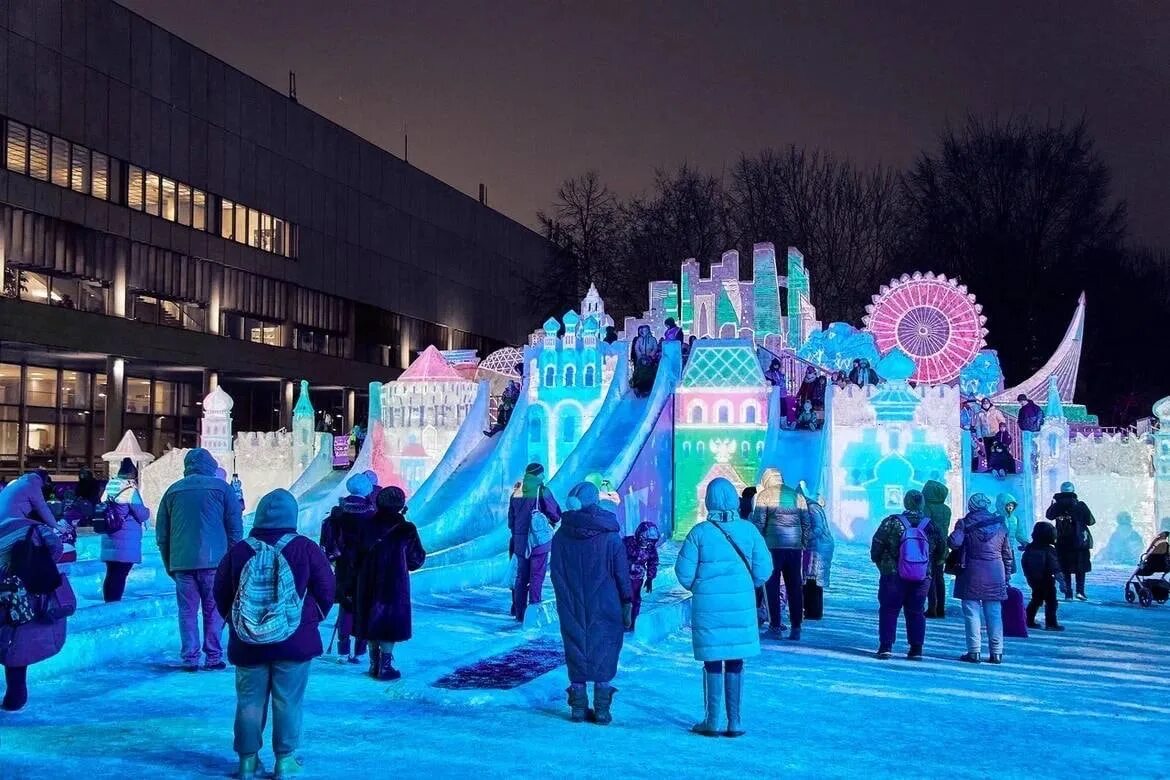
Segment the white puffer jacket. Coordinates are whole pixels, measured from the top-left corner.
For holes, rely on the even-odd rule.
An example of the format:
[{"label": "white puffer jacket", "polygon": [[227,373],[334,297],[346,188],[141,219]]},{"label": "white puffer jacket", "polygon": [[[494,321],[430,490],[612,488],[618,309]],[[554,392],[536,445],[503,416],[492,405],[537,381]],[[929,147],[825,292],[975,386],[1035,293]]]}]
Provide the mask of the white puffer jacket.
[{"label": "white puffer jacket", "polygon": [[[707,520],[693,527],[680,549],[675,568],[680,585],[693,593],[692,612],[692,634],[695,659],[701,661],[736,660],[760,654],[760,646],[754,590],[769,578],[773,569],[772,559],[763,538],[754,525],[741,519],[734,512],[711,512]],[[731,538],[750,564],[750,571],[732,545],[727,536]]]}]

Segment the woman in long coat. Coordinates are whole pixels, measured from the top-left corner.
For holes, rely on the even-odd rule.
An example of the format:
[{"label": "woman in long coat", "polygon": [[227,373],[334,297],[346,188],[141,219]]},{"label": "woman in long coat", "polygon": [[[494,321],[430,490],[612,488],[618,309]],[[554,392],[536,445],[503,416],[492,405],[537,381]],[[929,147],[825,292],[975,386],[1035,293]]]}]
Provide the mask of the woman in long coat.
[{"label": "woman in long coat", "polygon": [[570,504],[580,506],[563,513],[561,525],[552,540],[551,575],[556,595],[558,614],[570,684],[567,691],[572,720],[577,723],[589,717],[586,682],[594,682],[593,720],[602,725],[611,722],[610,708],[615,690],[610,684],[616,674],[625,628],[632,623],[632,593],[626,549],[615,514],[599,506],[599,491],[592,483],[582,482],[570,492]]},{"label": "woman in long coat", "polygon": [[704,664],[705,719],[693,727],[693,731],[708,736],[717,736],[720,700],[725,696],[727,727],[723,733],[729,736],[743,735],[740,711],[743,659],[760,654],[760,646],[754,590],[763,585],[772,574],[772,559],[762,536],[753,524],[739,517],[739,496],[731,481],[718,477],[708,484],[705,499],[708,518],[691,529],[679,552],[675,567],[679,583],[692,593],[692,636],[695,658]]},{"label": "woman in long coat", "polygon": [[981,618],[986,622],[991,664],[1001,663],[1003,648],[1002,602],[1007,599],[1007,583],[1015,568],[1015,560],[1004,519],[990,511],[991,499],[983,493],[975,493],[968,501],[968,513],[958,521],[948,540],[950,548],[960,550],[962,567],[955,580],[954,597],[961,600],[965,621],[967,652],[959,660],[972,663],[981,662]]},{"label": "woman in long coat", "polygon": [[107,483],[104,494],[107,517],[118,515],[121,520],[121,527],[113,533],[103,534],[101,539],[100,558],[106,567],[106,575],[103,581],[103,598],[105,602],[116,602],[122,600],[128,575],[133,566],[142,561],[142,542],[145,525],[149,519],[150,512],[143,502],[137,483],[137,470],[130,458],[124,458],[116,475]]}]

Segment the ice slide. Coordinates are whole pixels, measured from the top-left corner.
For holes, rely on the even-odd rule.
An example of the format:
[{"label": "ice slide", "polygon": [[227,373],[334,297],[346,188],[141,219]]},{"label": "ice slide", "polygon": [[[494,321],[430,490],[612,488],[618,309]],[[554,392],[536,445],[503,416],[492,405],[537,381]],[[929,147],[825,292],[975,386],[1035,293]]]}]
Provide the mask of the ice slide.
[{"label": "ice slide", "polygon": [[[549,487],[555,496],[564,497],[577,484],[593,473],[601,473],[616,489],[622,485],[651,434],[663,410],[670,401],[681,376],[681,344],[672,341],[664,345],[664,350],[652,389],[646,397],[638,398],[624,381],[625,365],[619,360],[621,382],[615,377],[608,394],[618,400],[604,416],[599,415],[550,482]],[[606,407],[611,406],[607,398]]]},{"label": "ice slide", "polygon": [[776,468],[780,470],[786,484],[793,486],[803,480],[811,496],[819,496],[823,488],[823,481],[827,460],[829,417],[832,399],[830,395],[826,397],[826,409],[824,423],[819,431],[787,430],[781,427],[780,395],[779,388],[773,388],[769,398],[769,426],[765,441],[765,447],[760,463],[760,474],[767,468]]}]

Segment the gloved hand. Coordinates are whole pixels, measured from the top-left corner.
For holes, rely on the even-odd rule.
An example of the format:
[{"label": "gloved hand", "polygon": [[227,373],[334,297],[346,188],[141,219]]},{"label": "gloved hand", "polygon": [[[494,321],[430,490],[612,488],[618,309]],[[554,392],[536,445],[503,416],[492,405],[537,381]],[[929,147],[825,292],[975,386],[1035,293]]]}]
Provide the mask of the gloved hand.
[{"label": "gloved hand", "polygon": [[630,602],[626,602],[622,604],[623,616],[623,624],[626,629],[630,629],[633,625],[633,604]]},{"label": "gloved hand", "polygon": [[647,580],[645,584],[645,588],[644,588],[647,593],[651,593],[653,590],[653,580]]}]

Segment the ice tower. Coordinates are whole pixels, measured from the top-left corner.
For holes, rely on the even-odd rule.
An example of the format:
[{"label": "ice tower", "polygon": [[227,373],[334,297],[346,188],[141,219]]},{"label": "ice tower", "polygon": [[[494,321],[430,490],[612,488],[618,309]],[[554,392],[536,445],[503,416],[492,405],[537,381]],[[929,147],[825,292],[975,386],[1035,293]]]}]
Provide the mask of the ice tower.
[{"label": "ice tower", "polygon": [[200,446],[208,451],[214,456],[226,473],[231,474],[234,469],[234,461],[232,449],[232,418],[231,414],[235,401],[218,385],[214,390],[205,397],[202,405],[203,413],[201,427]]},{"label": "ice tower", "polygon": [[317,445],[317,439],[315,435],[315,412],[309,396],[309,383],[305,380],[301,380],[299,396],[293,411],[292,427],[293,431],[294,466],[298,474],[303,472],[309,465],[316,453]]}]

